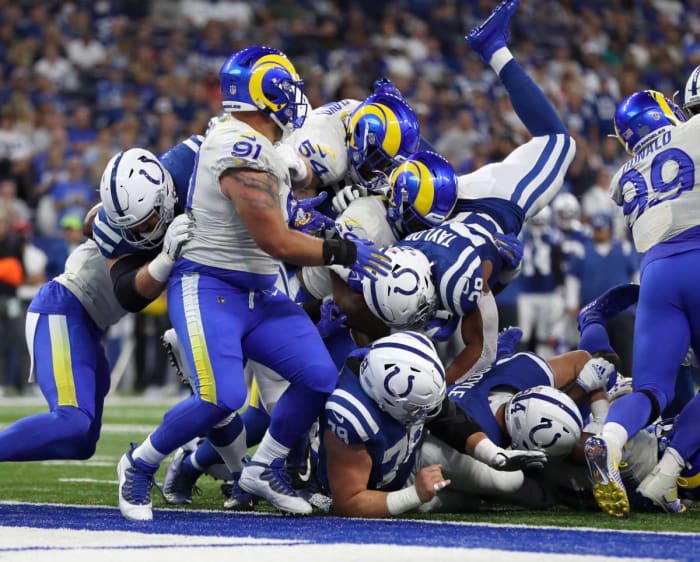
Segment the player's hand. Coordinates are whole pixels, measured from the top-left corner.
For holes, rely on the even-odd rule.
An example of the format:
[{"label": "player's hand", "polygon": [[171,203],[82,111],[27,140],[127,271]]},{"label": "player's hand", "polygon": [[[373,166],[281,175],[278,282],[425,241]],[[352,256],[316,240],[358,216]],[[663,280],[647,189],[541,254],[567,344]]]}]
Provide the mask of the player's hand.
[{"label": "player's hand", "polygon": [[514,234],[503,234],[495,233],[493,236],[493,242],[503,262],[505,268],[509,270],[516,270],[520,265],[523,254],[523,244]]},{"label": "player's hand", "polygon": [[306,162],[292,146],[280,142],[275,148],[277,154],[282,160],[290,172],[290,177],[293,182],[301,182],[307,179],[309,171]]},{"label": "player's hand", "polygon": [[334,210],[339,214],[346,210],[352,201],[359,198],[367,196],[368,192],[366,188],[362,186],[353,185],[349,185],[342,188],[333,198],[331,203]]},{"label": "player's hand", "polygon": [[303,199],[296,199],[293,195],[289,195],[287,206],[288,206],[289,224],[290,227],[305,233],[313,235],[322,232],[335,229],[335,221],[326,216],[322,213],[313,209],[325,200],[327,196],[327,192],[322,192],[314,197]]},{"label": "player's hand", "polygon": [[167,255],[170,260],[174,262],[179,258],[183,248],[190,241],[194,235],[195,221],[192,215],[188,213],[184,213],[174,218],[168,227],[163,240],[163,244],[161,254]]},{"label": "player's hand", "polygon": [[324,339],[333,335],[339,330],[347,319],[347,317],[333,300],[329,298],[323,302],[320,308],[320,318],[316,325],[320,335]]},{"label": "player's hand", "polygon": [[357,257],[355,262],[349,268],[358,274],[362,277],[366,277],[372,280],[376,280],[378,276],[386,276],[389,272],[391,268],[391,258],[385,254],[385,252],[373,246],[373,242],[365,239],[352,240],[357,249]]},{"label": "player's hand", "polygon": [[616,373],[614,365],[605,359],[599,357],[591,359],[583,366],[576,379],[576,384],[582,388],[585,392],[589,393],[594,390],[605,389],[611,376]]},{"label": "player's hand", "polygon": [[438,492],[448,486],[452,482],[444,478],[441,465],[431,465],[421,469],[416,476],[415,487],[420,500],[424,503],[431,500]]},{"label": "player's hand", "polygon": [[432,340],[438,342],[446,342],[454,332],[458,325],[460,320],[460,317],[445,310],[438,310],[433,318],[427,322],[422,331]]},{"label": "player's hand", "polygon": [[529,469],[527,468],[541,469],[547,461],[546,454],[542,451],[507,450],[501,449],[492,459],[489,465],[493,468],[504,471],[515,471]]}]

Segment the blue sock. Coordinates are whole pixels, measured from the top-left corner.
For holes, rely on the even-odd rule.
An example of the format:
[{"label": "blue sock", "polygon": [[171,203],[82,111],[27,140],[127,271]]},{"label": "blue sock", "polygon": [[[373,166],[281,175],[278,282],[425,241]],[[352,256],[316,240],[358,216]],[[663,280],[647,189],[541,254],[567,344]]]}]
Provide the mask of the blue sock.
[{"label": "blue sock", "polygon": [[676,419],[674,425],[674,435],[671,441],[670,446],[677,450],[684,460],[690,460],[700,449],[700,427],[698,427],[698,421],[700,418],[700,394],[696,394],[692,400],[688,402]]},{"label": "blue sock", "polygon": [[310,441],[308,432],[305,432],[294,444],[287,457],[287,466],[305,468],[306,466],[309,451]]},{"label": "blue sock", "polygon": [[[200,444],[193,455],[198,465],[203,469],[214,465],[223,463],[223,460],[210,441],[207,439]],[[190,461],[189,456],[185,461]],[[193,466],[192,470],[196,470]]]},{"label": "blue sock", "polygon": [[596,322],[586,325],[583,329],[578,347],[578,348],[587,351],[592,354],[598,352],[605,351],[615,353],[614,349],[611,346],[608,334],[604,325]]},{"label": "blue sock", "polygon": [[627,430],[630,439],[640,430],[647,425],[652,411],[652,405],[650,399],[644,394],[640,392],[633,392],[629,394],[621,397],[613,403],[606,419],[606,423],[613,422],[620,424]]},{"label": "blue sock", "polygon": [[209,432],[208,436],[213,446],[226,446],[233,442],[241,433],[244,429],[244,426],[240,416],[236,414],[227,424],[221,427],[212,428]]},{"label": "blue sock", "polygon": [[241,418],[246,429],[246,443],[247,447],[251,447],[260,443],[270,424],[270,417],[262,407],[256,407],[249,405],[245,411],[241,414]]},{"label": "blue sock", "polygon": [[315,419],[319,416],[327,398],[327,393],[315,391],[302,384],[290,384],[275,406],[271,419],[269,431],[271,436],[280,444],[290,449],[299,437],[304,433],[308,431]]},{"label": "blue sock", "polygon": [[91,417],[80,409],[69,406],[58,407],[52,412],[27,417],[19,420],[0,432],[0,462],[15,461],[27,461],[61,459],[86,459],[91,457],[94,453],[99,432],[99,421],[96,431],[92,431],[94,425]]},{"label": "blue sock", "polygon": [[567,130],[553,106],[539,86],[530,78],[522,67],[516,60],[512,59],[504,66],[499,75],[502,82],[509,94],[512,106],[520,119],[533,136],[540,136],[554,134],[566,134]]},{"label": "blue sock", "polygon": [[156,430],[150,436],[151,443],[156,450],[164,454],[169,453],[198,436],[207,433],[211,427],[227,416],[230,412],[213,404],[204,401],[196,395],[192,395],[169,409],[164,416],[163,420]]}]

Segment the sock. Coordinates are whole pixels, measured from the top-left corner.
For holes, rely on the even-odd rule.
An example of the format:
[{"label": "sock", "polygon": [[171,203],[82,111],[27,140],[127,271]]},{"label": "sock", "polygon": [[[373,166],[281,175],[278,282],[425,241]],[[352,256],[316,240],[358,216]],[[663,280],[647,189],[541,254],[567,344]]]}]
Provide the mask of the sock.
[{"label": "sock", "polygon": [[512,53],[507,46],[503,46],[497,50],[492,54],[491,58],[488,63],[497,74],[499,74],[506,64],[514,58]]},{"label": "sock", "polygon": [[272,412],[269,433],[279,443],[287,449],[291,448],[299,437],[308,431],[321,412],[329,393],[315,391],[304,385],[292,383],[281,396]]},{"label": "sock", "polygon": [[234,413],[231,417],[227,418],[223,424],[219,424],[209,432],[209,440],[215,448],[225,463],[228,469],[233,473],[241,471],[243,466],[243,459],[247,451],[245,433],[245,429],[239,415]]},{"label": "sock", "polygon": [[286,458],[290,449],[281,444],[272,437],[269,431],[265,433],[265,434],[252,459],[254,461],[269,465],[273,460],[280,458]]},{"label": "sock", "polygon": [[659,472],[663,474],[678,477],[685,466],[685,462],[679,453],[673,447],[667,447],[661,459],[658,464]]},{"label": "sock", "polygon": [[628,439],[628,433],[622,425],[615,423],[606,422],[603,428],[602,435],[608,444],[613,453],[613,458],[619,461],[621,457],[622,450]]},{"label": "sock", "polygon": [[164,453],[156,449],[151,442],[151,435],[131,453],[134,460],[141,460],[146,463],[152,465],[160,465],[161,461],[170,453],[168,452]]},{"label": "sock", "polygon": [[[506,48],[502,48],[494,53],[490,62],[496,70],[495,63],[503,64],[502,69],[497,71],[502,82],[509,94],[511,103],[517,115],[532,135],[537,136],[556,134],[566,134],[567,130],[553,106],[539,86],[530,78],[522,67],[512,56]],[[507,61],[507,54],[511,57]],[[502,53],[505,49],[506,53]]]},{"label": "sock", "polygon": [[611,346],[608,334],[605,327],[602,324],[595,322],[585,326],[582,331],[578,348],[587,351],[592,354],[597,352],[604,351],[615,353],[614,349]]},{"label": "sock", "polygon": [[630,435],[633,436],[641,429],[646,426],[652,411],[652,405],[650,400],[645,394],[638,392],[633,392],[619,398],[612,404],[607,417],[603,434],[607,437],[607,428],[611,422],[621,427],[624,432],[624,437],[621,432],[616,433],[622,447]]},{"label": "sock", "polygon": [[245,411],[241,414],[241,418],[245,427],[246,433],[246,444],[248,448],[258,444],[262,439],[270,424],[270,415],[261,407],[256,407],[249,405]]},{"label": "sock", "polygon": [[196,454],[199,447],[195,452],[185,457],[181,464],[182,470],[184,473],[190,476],[197,476],[201,475],[204,471],[204,467],[199,464],[196,459]]},{"label": "sock", "polygon": [[224,462],[220,455],[208,439],[200,444],[194,453],[188,457],[194,467],[198,468],[203,472],[207,467]]}]

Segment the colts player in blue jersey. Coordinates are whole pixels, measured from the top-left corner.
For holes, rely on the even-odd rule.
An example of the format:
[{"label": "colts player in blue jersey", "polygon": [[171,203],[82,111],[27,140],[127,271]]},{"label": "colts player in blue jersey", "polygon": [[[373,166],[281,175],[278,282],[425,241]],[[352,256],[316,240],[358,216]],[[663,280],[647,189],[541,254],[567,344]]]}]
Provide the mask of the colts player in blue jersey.
[{"label": "colts player in blue jersey", "polygon": [[[426,336],[413,332],[400,332],[375,341],[369,349],[358,350],[348,358],[337,387],[327,401],[321,420],[322,441],[318,461],[318,475],[322,488],[330,491],[335,513],[346,516],[383,517],[400,514],[418,508],[450,484],[439,464],[416,462],[427,429],[458,452],[469,452],[481,457],[487,471],[516,471],[528,465],[541,465],[544,461],[544,453],[531,451],[506,451],[489,441],[478,424],[445,397],[445,372],[432,343]],[[414,474],[416,483],[409,484]]]},{"label": "colts player in blue jersey", "polygon": [[[144,201],[121,200],[122,217],[139,210],[145,218],[134,232],[120,230],[109,225],[104,209],[93,209],[86,220],[86,227],[93,220],[93,238],[83,243],[69,256],[64,273],[43,286],[30,305],[27,317],[27,341],[32,361],[30,376],[37,381],[49,405],[50,412],[22,419],[0,432],[0,461],[21,461],[51,459],[87,459],[93,455],[100,432],[104,399],[110,387],[110,371],[101,341],[104,331],[129,311],[140,310],[153,299],[136,293],[133,288],[124,289],[124,273],[117,275],[118,268],[112,267],[113,292],[109,269],[103,255],[115,260],[122,254],[139,254],[138,259],[130,262],[133,268],[153,258],[167,264],[172,257],[173,250],[186,241],[187,232],[167,229],[173,217],[175,202],[174,186],[186,188],[201,139],[192,137],[165,153],[159,161],[150,151],[131,149],[117,155],[109,163],[103,176],[102,186],[114,184],[118,190],[138,192],[140,182]],[[119,171],[114,162],[122,163]],[[124,238],[137,242],[135,246]]]},{"label": "colts player in blue jersey", "polygon": [[[455,216],[442,226],[431,230],[412,234],[396,245],[397,249],[409,247],[426,255],[421,271],[402,265],[402,259],[410,254],[403,252],[393,254],[395,273],[402,272],[400,283],[393,274],[374,283],[364,282],[363,290],[367,304],[379,318],[387,322],[386,310],[399,307],[402,321],[410,319],[412,307],[420,307],[424,316],[413,325],[425,327],[436,309],[441,313],[431,323],[431,331],[442,337],[461,322],[461,336],[466,347],[448,368],[446,380],[450,383],[489,366],[495,358],[497,330],[497,313],[492,293],[517,274],[522,246],[515,239],[525,219],[538,213],[558,192],[575,150],[575,143],[543,92],[527,75],[507,47],[509,22],[518,4],[518,0],[511,0],[501,3],[486,21],[467,36],[468,42],[498,74],[510,96],[513,108],[533,136],[531,140],[513,151],[504,161],[487,165],[476,171],[458,178],[459,197]],[[383,303],[387,296],[395,297],[395,303]],[[427,277],[432,282],[426,287],[420,286]],[[421,282],[408,287],[411,278]],[[399,286],[397,292],[392,285],[395,281]],[[401,303],[400,295],[407,296]]]},{"label": "colts player in blue jersey", "polygon": [[[673,398],[677,372],[690,346],[697,354],[700,349],[700,297],[697,290],[700,274],[697,264],[700,259],[700,174],[700,149],[697,142],[700,120],[697,116],[688,119],[681,109],[659,92],[647,90],[633,93],[618,105],[614,120],[616,135],[632,157],[611,179],[611,196],[620,207],[631,230],[637,251],[641,254],[640,289],[634,331],[632,393],[622,397],[612,405],[601,435],[590,438],[586,444],[586,453],[597,502],[603,511],[614,517],[626,517],[630,510],[629,498],[619,472],[620,452],[625,443],[642,428],[655,420]],[[652,489],[643,485],[638,490],[670,511],[684,510],[675,494],[675,489]],[[670,454],[666,463],[681,466],[688,456]],[[698,420],[690,419],[691,425]]]}]

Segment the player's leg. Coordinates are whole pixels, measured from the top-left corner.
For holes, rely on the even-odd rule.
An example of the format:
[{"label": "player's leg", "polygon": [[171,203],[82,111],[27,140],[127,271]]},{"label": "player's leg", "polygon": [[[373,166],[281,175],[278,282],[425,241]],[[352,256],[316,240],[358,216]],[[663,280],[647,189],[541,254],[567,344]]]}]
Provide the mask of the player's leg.
[{"label": "player's leg", "polygon": [[171,277],[168,289],[168,307],[171,320],[184,349],[187,360],[194,379],[194,394],[169,409],[160,424],[143,443],[123,456],[118,466],[120,510],[126,518],[138,520],[152,520],[150,489],[153,477],[163,459],[182,445],[207,432],[241,406],[246,397],[240,341],[248,315],[248,293],[232,289],[230,285],[215,278],[196,274]]},{"label": "player's leg", "polygon": [[[103,401],[109,379],[104,372],[105,357],[100,341],[102,333],[72,294],[56,283],[46,289],[55,303],[66,302],[67,315],[28,313],[27,335],[34,373],[51,412],[22,418],[0,433],[0,461],[23,461],[53,459],[87,459],[93,455],[99,434]],[[101,386],[98,393],[97,384]]]},{"label": "player's leg", "polygon": [[[254,305],[261,322],[245,336],[243,344],[246,355],[251,359],[258,361],[284,377],[290,384],[280,398],[271,414],[270,426],[252,460],[244,469],[239,483],[244,490],[262,496],[282,510],[299,513],[310,513],[312,507],[294,492],[284,471],[284,460],[297,439],[308,431],[320,413],[327,397],[335,386],[338,372],[314,325],[304,311],[285,296],[268,294]],[[279,491],[272,489],[274,484]]]}]

